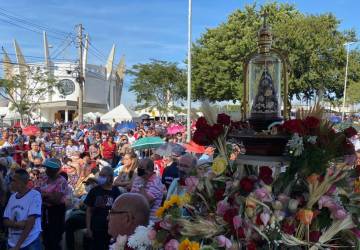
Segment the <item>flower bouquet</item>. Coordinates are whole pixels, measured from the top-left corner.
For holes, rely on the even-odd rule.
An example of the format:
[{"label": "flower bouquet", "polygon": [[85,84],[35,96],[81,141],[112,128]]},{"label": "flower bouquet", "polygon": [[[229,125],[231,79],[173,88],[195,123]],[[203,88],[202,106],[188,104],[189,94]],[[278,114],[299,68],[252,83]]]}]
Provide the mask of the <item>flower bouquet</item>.
[{"label": "flower bouquet", "polygon": [[232,122],[229,116],[222,114],[216,117],[209,107],[204,116],[197,121],[194,141],[202,145],[214,144],[217,148],[217,154],[211,166],[201,172],[197,168],[186,181],[187,193],[182,196],[172,196],[156,213],[159,219],[152,227],[149,239],[151,248],[170,250],[181,249],[185,250],[198,249],[299,249],[355,248],[360,249],[359,208],[360,195],[354,191],[354,181],[357,176],[351,160],[353,148],[349,138],[354,133],[351,129],[341,132],[334,131],[330,123],[314,112],[302,113],[294,120],[287,121],[279,127],[279,132],[285,134],[291,138],[286,149],[291,159],[286,171],[279,176],[275,176],[272,168],[266,166],[250,167],[234,165],[237,161],[230,160],[231,149],[227,137],[230,130],[244,128],[243,124]]}]

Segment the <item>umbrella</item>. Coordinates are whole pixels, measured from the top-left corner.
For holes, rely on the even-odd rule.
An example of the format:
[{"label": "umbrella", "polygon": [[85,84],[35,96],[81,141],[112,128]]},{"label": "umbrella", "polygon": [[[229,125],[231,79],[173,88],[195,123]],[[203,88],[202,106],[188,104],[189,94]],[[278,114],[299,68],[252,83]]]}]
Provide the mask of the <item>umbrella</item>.
[{"label": "umbrella", "polygon": [[167,129],[167,134],[172,135],[179,133],[184,131],[184,126],[177,124],[176,124],[169,126]]},{"label": "umbrella", "polygon": [[189,143],[185,144],[184,145],[185,148],[187,152],[195,153],[199,153],[201,154],[205,152],[206,147],[204,146],[199,145],[194,142],[195,141],[190,141]]},{"label": "umbrella", "polygon": [[132,146],[133,149],[138,149],[136,150],[144,149],[155,148],[159,147],[163,144],[166,143],[159,137],[143,137],[145,138],[141,138],[133,143]]},{"label": "umbrella", "polygon": [[22,129],[23,134],[29,136],[36,135],[40,130],[37,126],[33,125],[26,127]]},{"label": "umbrella", "polygon": [[341,123],[342,119],[341,121],[341,117],[337,116],[332,116],[328,119],[333,123],[336,124]]},{"label": "umbrella", "polygon": [[100,131],[108,131],[112,130],[111,126],[108,124],[99,123],[95,125],[91,128],[91,130]]},{"label": "umbrella", "polygon": [[164,144],[159,147],[155,152],[157,154],[161,156],[169,156],[173,155],[178,156],[182,155],[185,151],[185,148],[181,145],[176,143],[170,142],[165,144]]},{"label": "umbrella", "polygon": [[41,123],[37,124],[38,127],[44,129],[46,129],[53,128],[53,124],[52,124],[48,122],[39,122]]},{"label": "umbrella", "polygon": [[118,124],[115,129],[119,132],[122,133],[126,133],[130,130],[132,130],[136,128],[136,123],[134,122],[121,122],[123,123]]}]

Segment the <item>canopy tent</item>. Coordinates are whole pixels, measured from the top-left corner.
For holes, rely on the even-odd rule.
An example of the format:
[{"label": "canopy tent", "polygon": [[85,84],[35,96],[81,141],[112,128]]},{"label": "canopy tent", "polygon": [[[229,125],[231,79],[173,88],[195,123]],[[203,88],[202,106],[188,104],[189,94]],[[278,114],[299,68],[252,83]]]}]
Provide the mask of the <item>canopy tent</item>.
[{"label": "canopy tent", "polygon": [[136,119],[138,116],[135,112],[127,108],[126,107],[125,105],[121,104],[120,105],[111,110],[107,113],[102,116],[101,117],[101,121],[106,123],[110,123],[113,124],[115,120],[115,122],[130,121]]}]

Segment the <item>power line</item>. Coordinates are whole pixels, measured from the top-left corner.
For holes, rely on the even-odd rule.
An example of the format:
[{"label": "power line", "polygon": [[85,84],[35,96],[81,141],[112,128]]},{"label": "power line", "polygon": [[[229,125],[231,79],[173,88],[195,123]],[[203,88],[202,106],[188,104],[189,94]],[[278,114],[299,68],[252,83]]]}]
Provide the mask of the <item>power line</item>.
[{"label": "power line", "polygon": [[89,41],[90,48],[91,46],[98,54],[106,59],[106,55],[105,55],[99,50]]},{"label": "power line", "polygon": [[[28,58],[32,59],[30,58],[37,59],[43,59],[44,61],[44,57],[38,56],[25,56],[23,57]],[[61,60],[65,61],[74,60],[75,62],[75,59],[71,59],[61,58],[63,59],[58,59],[56,60]],[[12,56],[16,56],[16,54],[14,53],[5,53],[8,55]],[[5,54],[4,52],[0,52],[0,54]]]},{"label": "power line", "polygon": [[[61,44],[60,42],[56,49],[51,52],[50,56],[51,58],[54,54],[58,54],[58,53],[62,48],[71,36],[69,35],[65,37],[65,40],[64,38],[62,42],[61,40]],[[71,41],[74,41],[74,39],[73,37]]]},{"label": "power line", "polygon": [[52,33],[60,35],[66,35],[70,33],[71,32],[66,32],[56,29],[52,28],[48,26],[37,24],[33,22],[28,19],[21,18],[12,13],[5,9],[1,8],[0,9],[0,15],[4,16],[8,18],[24,24],[25,25],[31,26],[41,30],[45,30]]},{"label": "power line", "polygon": [[93,50],[89,50],[87,51],[101,61],[106,63],[106,60],[101,57],[95,53],[94,52]]},{"label": "power line", "polygon": [[[0,17],[0,21],[5,22],[7,23],[23,29],[30,31],[35,33],[42,34],[42,32],[37,30],[32,29],[21,25],[8,20],[2,19]],[[49,35],[47,36],[51,37],[55,39],[61,40],[64,39],[53,35]]]},{"label": "power line", "polygon": [[55,59],[63,52],[72,44],[74,43],[74,39],[70,41],[63,49],[56,53],[53,57],[53,59]]}]

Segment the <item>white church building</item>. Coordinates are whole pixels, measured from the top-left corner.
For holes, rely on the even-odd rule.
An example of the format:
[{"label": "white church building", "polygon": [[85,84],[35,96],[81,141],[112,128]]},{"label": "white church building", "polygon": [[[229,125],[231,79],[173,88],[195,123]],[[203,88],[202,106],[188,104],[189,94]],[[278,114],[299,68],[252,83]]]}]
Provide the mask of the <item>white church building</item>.
[{"label": "white church building", "polygon": [[[79,64],[68,61],[52,61],[49,55],[49,48],[45,31],[44,34],[44,62],[26,63],[25,59],[17,42],[14,41],[15,50],[17,62],[13,63],[6,52],[3,48],[3,57],[4,78],[11,78],[12,75],[20,73],[25,70],[38,70],[46,72],[59,82],[58,88],[55,89],[53,93],[45,95],[40,101],[38,107],[32,116],[36,120],[52,122],[57,121],[72,121],[77,117],[78,111],[78,104],[80,89],[79,83],[76,80],[79,69]],[[83,70],[84,74],[83,97],[83,114],[92,112],[105,113],[117,106],[120,105],[123,83],[125,72],[125,61],[123,56],[118,65],[114,68],[115,44],[111,50],[107,61],[106,66],[89,64],[87,63],[88,45],[88,39],[86,39],[83,54]],[[5,122],[9,123],[17,118],[17,116],[9,108],[3,118]]]}]

